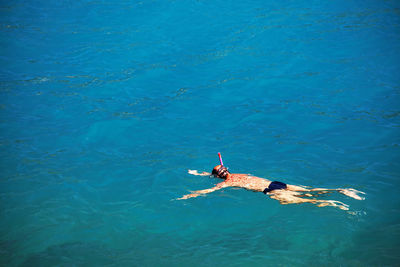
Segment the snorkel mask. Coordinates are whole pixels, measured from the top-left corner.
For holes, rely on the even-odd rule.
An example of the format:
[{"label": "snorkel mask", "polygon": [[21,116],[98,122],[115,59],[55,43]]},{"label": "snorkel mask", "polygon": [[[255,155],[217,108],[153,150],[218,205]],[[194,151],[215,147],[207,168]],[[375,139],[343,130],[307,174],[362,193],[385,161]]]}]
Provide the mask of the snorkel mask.
[{"label": "snorkel mask", "polygon": [[212,176],[213,175],[220,178],[226,178],[226,176],[227,176],[229,172],[227,168],[223,166],[219,166],[221,167],[217,170],[214,169],[212,172]]}]

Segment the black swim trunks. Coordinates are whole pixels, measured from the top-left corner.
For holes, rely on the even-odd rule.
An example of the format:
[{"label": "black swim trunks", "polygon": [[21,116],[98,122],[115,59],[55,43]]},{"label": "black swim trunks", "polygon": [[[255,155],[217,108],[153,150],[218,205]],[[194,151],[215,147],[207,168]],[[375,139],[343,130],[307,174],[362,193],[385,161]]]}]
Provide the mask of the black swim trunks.
[{"label": "black swim trunks", "polygon": [[287,187],[287,185],[285,183],[277,181],[274,181],[270,183],[270,185],[262,192],[265,194],[274,190],[281,189],[286,189]]}]

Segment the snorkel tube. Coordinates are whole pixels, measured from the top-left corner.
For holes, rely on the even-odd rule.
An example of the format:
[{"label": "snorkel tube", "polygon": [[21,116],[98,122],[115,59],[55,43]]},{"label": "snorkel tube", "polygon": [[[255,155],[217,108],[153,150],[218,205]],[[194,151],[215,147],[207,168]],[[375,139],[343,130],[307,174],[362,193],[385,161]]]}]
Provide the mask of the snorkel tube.
[{"label": "snorkel tube", "polygon": [[224,166],[222,159],[221,154],[219,151],[218,154],[221,167],[222,166]]}]

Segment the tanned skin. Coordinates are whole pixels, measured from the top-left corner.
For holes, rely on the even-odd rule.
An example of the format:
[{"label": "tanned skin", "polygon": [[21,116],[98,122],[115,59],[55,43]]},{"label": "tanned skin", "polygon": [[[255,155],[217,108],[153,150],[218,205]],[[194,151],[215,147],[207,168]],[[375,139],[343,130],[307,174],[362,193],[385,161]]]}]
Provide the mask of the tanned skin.
[{"label": "tanned skin", "polygon": [[[339,201],[333,200],[319,200],[313,197],[318,194],[324,194],[332,191],[336,191],[343,194],[358,200],[363,200],[364,198],[358,195],[366,193],[350,188],[342,189],[308,188],[301,186],[291,185],[287,184],[287,189],[282,189],[274,190],[266,194],[272,198],[278,200],[282,204],[287,204],[310,203],[317,205],[318,207],[331,206],[337,207],[343,210],[348,210],[349,206]],[[271,181],[263,178],[257,177],[247,174],[224,173],[223,177],[217,177],[224,180],[211,188],[202,190],[194,191],[190,194],[185,195],[177,200],[192,198],[219,190],[228,187],[237,187],[242,188],[256,192],[262,192],[270,185]],[[205,172],[200,173],[195,170],[187,170],[191,175],[208,176],[212,174]],[[214,169],[216,172],[222,165],[218,165]]]}]

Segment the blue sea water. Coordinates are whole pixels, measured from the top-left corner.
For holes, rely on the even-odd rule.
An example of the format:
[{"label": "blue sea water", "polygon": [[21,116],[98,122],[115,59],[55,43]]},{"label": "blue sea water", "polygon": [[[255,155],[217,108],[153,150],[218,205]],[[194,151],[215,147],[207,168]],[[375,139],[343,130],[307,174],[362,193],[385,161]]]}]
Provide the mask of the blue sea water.
[{"label": "blue sea water", "polygon": [[[5,266],[398,266],[400,261],[400,101],[400,3],[394,0],[370,1],[335,0],[331,1],[146,1],[35,1],[18,0],[0,3],[0,265]],[[312,205],[282,205],[260,193],[228,188],[202,197],[179,201],[175,199],[194,190],[209,188],[218,183],[217,179],[188,175],[187,170],[209,171],[218,163],[217,152],[221,152],[232,172],[247,173],[292,184],[332,188],[350,187],[366,192],[364,202],[334,193],[320,198],[340,200],[351,206],[349,212],[330,207],[319,208]]]}]

